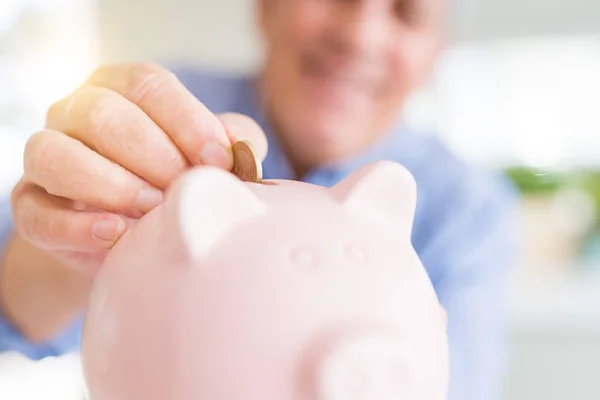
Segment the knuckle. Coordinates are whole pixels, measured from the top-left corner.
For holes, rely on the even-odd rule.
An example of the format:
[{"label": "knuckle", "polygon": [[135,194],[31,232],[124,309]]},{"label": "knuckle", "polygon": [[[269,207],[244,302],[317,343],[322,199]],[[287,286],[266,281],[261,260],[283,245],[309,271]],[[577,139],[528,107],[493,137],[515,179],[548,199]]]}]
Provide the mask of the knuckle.
[{"label": "knuckle", "polygon": [[45,131],[40,131],[31,135],[26,141],[24,151],[25,157],[30,157],[38,154],[39,150],[44,144],[46,140],[46,135]]},{"label": "knuckle", "polygon": [[166,161],[162,167],[163,174],[165,182],[163,184],[165,187],[169,184],[185,171],[186,167],[186,163],[183,157],[176,153],[169,156]]},{"label": "knuckle", "polygon": [[25,182],[24,178],[19,181],[19,182],[13,189],[10,197],[12,216],[16,227],[18,231],[22,224],[24,217],[31,213],[31,210],[27,210],[27,198],[28,194],[31,190],[32,185]]},{"label": "knuckle", "polygon": [[134,103],[139,104],[157,92],[162,90],[172,83],[173,74],[158,65],[151,63],[142,63],[138,64],[134,64],[128,71],[124,95]]},{"label": "knuckle", "polygon": [[17,209],[19,202],[23,195],[24,190],[26,185],[25,182],[24,177],[19,180],[19,181],[14,187],[10,193],[10,198],[11,210],[13,210],[13,214],[15,209]]},{"label": "knuckle", "polygon": [[86,95],[88,96],[86,112],[84,115],[85,120],[84,125],[84,129],[91,135],[102,133],[115,117],[115,113],[116,109],[113,105],[112,98],[102,91],[98,91],[91,91]]},{"label": "knuckle", "polygon": [[64,236],[64,222],[62,217],[61,219],[60,215],[55,215],[47,216],[44,222],[40,224],[39,236],[42,240],[46,242]]},{"label": "knuckle", "polygon": [[44,225],[40,212],[35,212],[33,202],[30,198],[30,195],[24,195],[20,202],[18,204],[15,210],[15,224],[18,232],[29,239],[37,242],[44,241],[46,236],[44,233],[43,225]]},{"label": "knuckle", "polygon": [[54,157],[53,156],[56,145],[54,144],[53,135],[46,131],[42,131],[34,134],[26,141],[24,152],[24,169],[25,175],[32,176],[38,176],[40,172],[46,169],[50,169],[54,161]]},{"label": "knuckle", "polygon": [[76,103],[82,91],[83,91],[89,86],[83,85],[76,89],[66,96],[50,104],[46,112],[46,125],[51,126],[57,124],[62,125],[69,116],[71,111],[74,107],[74,103]]},{"label": "knuckle", "polygon": [[109,176],[109,186],[113,189],[106,192],[109,194],[103,198],[108,210],[111,211],[120,211],[126,209],[134,201],[137,194],[135,189],[137,186],[135,183],[133,178],[126,173],[114,173]]},{"label": "knuckle", "polygon": [[150,61],[141,62],[133,63],[128,66],[125,66],[132,70],[137,71],[141,73],[153,74],[159,73],[163,73],[167,71],[157,63]]},{"label": "knuckle", "polygon": [[107,64],[103,64],[103,65],[98,66],[92,73],[88,79],[88,82],[92,82],[96,81],[96,78],[103,76],[111,66]]},{"label": "knuckle", "polygon": [[46,128],[51,129],[60,130],[58,131],[68,130],[72,123],[78,120],[81,115],[85,115],[87,94],[90,89],[90,86],[83,86],[72,93],[68,96],[52,104],[47,111],[46,116]]},{"label": "knuckle", "polygon": [[99,66],[94,70],[86,82],[93,84],[97,82],[102,82],[105,77],[112,75],[115,69],[122,68],[122,65],[116,64],[107,63]]},{"label": "knuckle", "polygon": [[46,113],[46,118],[47,124],[48,124],[59,116],[62,115],[67,100],[66,98],[55,102],[51,104]]}]

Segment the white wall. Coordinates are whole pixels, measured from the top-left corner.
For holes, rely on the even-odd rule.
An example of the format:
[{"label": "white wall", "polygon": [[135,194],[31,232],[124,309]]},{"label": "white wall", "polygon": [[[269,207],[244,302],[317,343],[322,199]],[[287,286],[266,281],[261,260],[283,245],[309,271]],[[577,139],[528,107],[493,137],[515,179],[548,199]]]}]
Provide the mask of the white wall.
[{"label": "white wall", "polygon": [[508,378],[504,399],[509,400],[594,400],[600,398],[600,330],[589,332],[585,331],[577,333],[571,332],[563,333],[556,331],[537,330],[532,332],[518,331],[514,333],[512,345],[512,359],[511,372]]},{"label": "white wall", "polygon": [[65,96],[84,80],[96,66],[96,45],[97,27],[95,23],[95,8],[92,1],[78,0],[0,0],[0,196],[5,196],[22,174],[22,154],[27,137],[44,127],[47,109],[52,103]]},{"label": "white wall", "polygon": [[546,35],[551,34],[596,34],[600,32],[600,1],[590,0],[449,0],[457,4],[457,14],[454,25],[461,37],[471,40],[486,38],[516,37]]},{"label": "white wall", "polygon": [[[107,60],[119,60],[143,58],[177,58],[189,61],[208,63],[228,68],[247,69],[255,65],[259,55],[259,47],[252,18],[254,0],[97,0],[99,5],[104,53]],[[473,0],[449,0],[452,4],[452,17],[449,23],[456,38],[462,40],[479,40],[483,39],[563,34],[600,34],[600,1],[593,0]]]},{"label": "white wall", "polygon": [[132,0],[128,1],[116,0],[99,0],[100,31],[102,46],[102,57],[107,61],[124,61],[146,59],[190,62],[236,70],[253,69],[260,57],[260,47],[252,16],[254,0]]}]

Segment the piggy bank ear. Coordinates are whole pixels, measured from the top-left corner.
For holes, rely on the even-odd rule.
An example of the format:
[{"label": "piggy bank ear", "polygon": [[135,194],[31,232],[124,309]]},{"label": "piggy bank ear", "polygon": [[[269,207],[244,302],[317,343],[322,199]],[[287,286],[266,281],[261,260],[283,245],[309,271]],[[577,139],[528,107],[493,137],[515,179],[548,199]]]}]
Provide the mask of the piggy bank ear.
[{"label": "piggy bank ear", "polygon": [[339,199],[346,207],[368,218],[379,222],[393,229],[411,235],[417,198],[416,182],[412,174],[405,168],[399,164],[389,161],[381,161],[366,166],[354,172],[331,189],[335,197]]},{"label": "piggy bank ear", "polygon": [[187,254],[195,259],[203,258],[209,251],[211,247],[229,231],[249,219],[262,214],[266,211],[266,205],[257,198],[245,184],[232,174],[224,170],[212,167],[196,167],[182,176],[178,182],[171,188],[166,200],[166,209],[169,214],[168,218],[176,224],[174,228],[180,238]]}]

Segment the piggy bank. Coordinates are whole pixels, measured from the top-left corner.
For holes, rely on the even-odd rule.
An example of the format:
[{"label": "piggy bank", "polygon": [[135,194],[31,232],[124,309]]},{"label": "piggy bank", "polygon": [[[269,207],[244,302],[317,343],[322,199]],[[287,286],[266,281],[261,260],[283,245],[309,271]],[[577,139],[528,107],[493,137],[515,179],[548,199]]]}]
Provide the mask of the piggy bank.
[{"label": "piggy bank", "polygon": [[331,188],[284,180],[267,180],[260,184],[243,182],[227,171],[201,166],[187,172],[167,192],[163,204],[141,218],[112,249],[95,281],[84,321],[81,354],[87,400],[445,400],[449,376],[446,332],[437,297],[428,276],[410,241],[416,201],[416,184],[410,172],[393,162],[375,162],[358,170]]}]

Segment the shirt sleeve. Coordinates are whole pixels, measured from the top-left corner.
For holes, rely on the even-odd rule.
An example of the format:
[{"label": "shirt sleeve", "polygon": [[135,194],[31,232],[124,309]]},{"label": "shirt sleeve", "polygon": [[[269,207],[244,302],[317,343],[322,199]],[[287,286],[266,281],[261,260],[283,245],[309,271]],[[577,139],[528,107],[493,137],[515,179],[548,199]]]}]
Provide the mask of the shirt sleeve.
[{"label": "shirt sleeve", "polygon": [[[77,319],[73,324],[54,338],[44,343],[34,343],[26,339],[17,328],[9,320],[0,307],[0,353],[12,351],[18,352],[32,359],[38,360],[48,356],[58,356],[70,351],[78,346],[79,342],[79,333],[81,329],[81,318]],[[13,227],[12,212],[9,197],[0,198],[0,258],[3,258],[7,243],[13,231]]]},{"label": "shirt sleeve", "polygon": [[467,179],[454,187],[453,192],[438,202],[444,205],[439,228],[430,245],[424,253],[423,262],[431,266],[434,273],[434,283],[441,303],[448,313],[448,335],[450,351],[451,378],[449,400],[501,400],[509,347],[507,342],[509,325],[508,312],[510,277],[519,252],[518,226],[518,195],[507,182],[471,180]]}]

